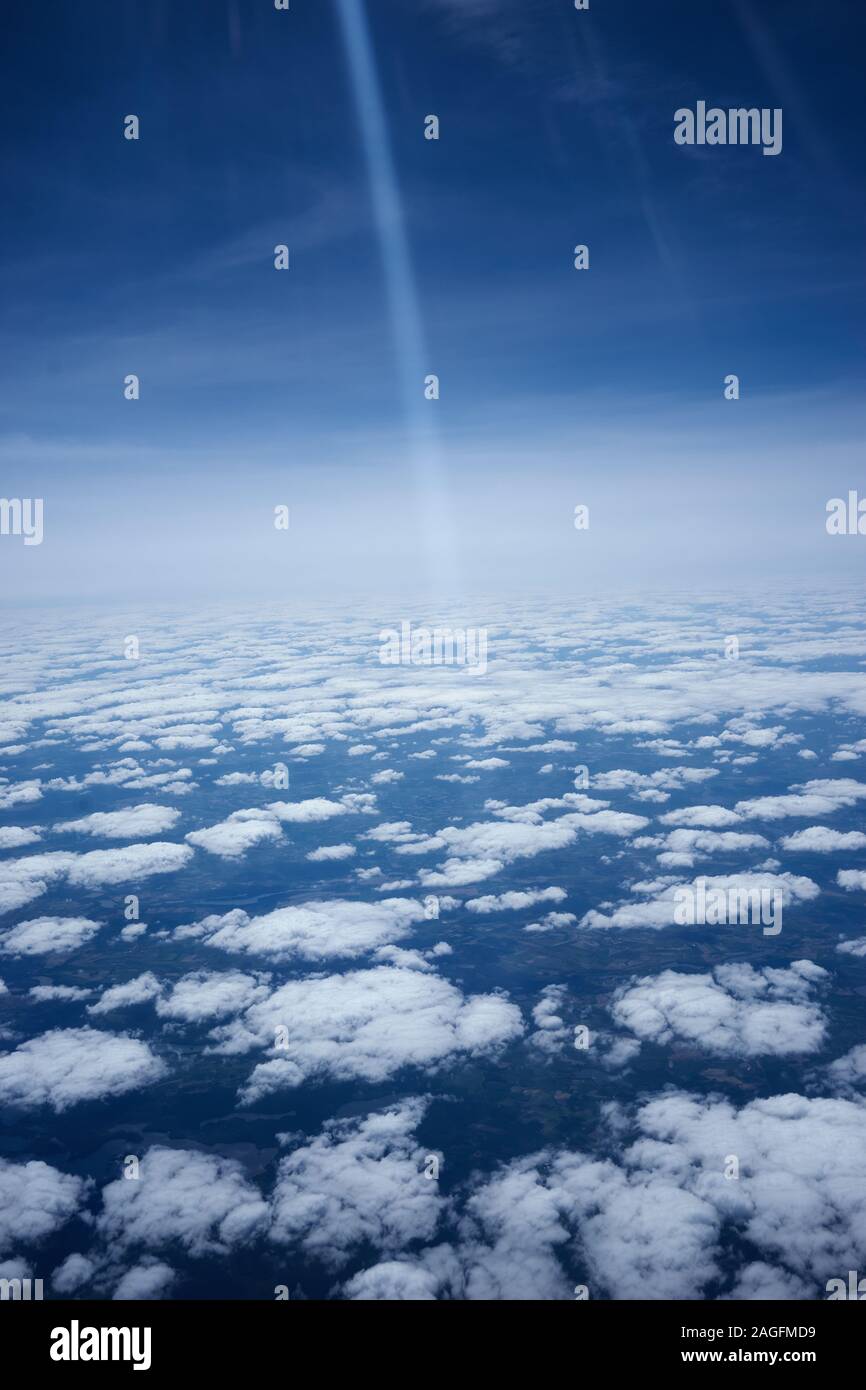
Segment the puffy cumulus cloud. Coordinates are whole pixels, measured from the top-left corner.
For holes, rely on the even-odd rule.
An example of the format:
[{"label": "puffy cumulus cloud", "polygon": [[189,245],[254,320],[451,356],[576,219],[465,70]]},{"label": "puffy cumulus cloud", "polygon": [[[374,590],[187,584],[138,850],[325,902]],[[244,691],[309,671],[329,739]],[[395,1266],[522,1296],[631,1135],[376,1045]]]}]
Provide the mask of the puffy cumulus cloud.
[{"label": "puffy cumulus cloud", "polygon": [[[866,1107],[837,1099],[809,1099],[793,1094],[754,1101],[739,1110],[728,1102],[673,1093],[649,1102],[638,1115],[642,1136],[625,1155],[627,1163],[648,1172],[670,1174],[716,1208],[760,1252],[801,1277],[820,1281],[862,1263],[866,1248]],[[739,1158],[740,1176],[738,1182],[727,1181],[722,1173],[726,1154]]]},{"label": "puffy cumulus cloud", "polygon": [[55,832],[72,833],[107,839],[134,839],[138,837],[158,834],[172,829],[180,817],[180,812],[170,807],[142,803],[124,810],[109,812],[97,812],[81,818],[57,823],[53,828]]},{"label": "puffy cumulus cloud", "polygon": [[424,837],[413,831],[411,823],[407,821],[399,822],[383,822],[362,834],[361,839],[385,843],[393,843],[402,844],[421,841]]},{"label": "puffy cumulus cloud", "polygon": [[351,793],[343,796],[339,802],[325,798],[313,798],[296,802],[271,802],[265,809],[282,822],[296,824],[318,823],[349,814],[376,814],[376,796],[368,793]]},{"label": "puffy cumulus cloud", "polygon": [[127,790],[149,790],[158,789],[162,792],[174,795],[187,794],[196,787],[190,768],[179,768],[169,759],[161,759],[150,767],[167,767],[169,771],[147,771],[133,758],[128,757],[104,766],[97,765],[95,769],[80,779],[74,777],[50,779],[45,785],[52,791],[75,792],[91,786],[120,786]]},{"label": "puffy cumulus cloud", "polygon": [[599,1059],[604,1067],[612,1071],[624,1069],[639,1055],[641,1048],[641,1041],[635,1038],[623,1037],[614,1037],[608,1034],[603,1034],[599,1040],[602,1044],[599,1054]]},{"label": "puffy cumulus cloud", "polygon": [[76,857],[68,872],[68,879],[71,884],[88,887],[137,881],[152,876],[175,872],[183,868],[193,856],[193,850],[187,846],[168,842],[153,842],[131,845],[121,848],[91,851]]},{"label": "puffy cumulus cloud", "polygon": [[568,912],[547,912],[540,921],[528,924],[522,929],[527,933],[547,933],[559,928],[567,927],[577,921],[576,915]]},{"label": "puffy cumulus cloud", "polygon": [[497,799],[489,799],[484,802],[484,809],[499,819],[530,825],[539,825],[543,823],[544,816],[548,811],[557,809],[578,812],[591,813],[607,809],[611,803],[607,801],[591,798],[582,793],[569,792],[560,797],[546,797],[520,805],[513,805]]},{"label": "puffy cumulus cloud", "polygon": [[445,849],[449,856],[436,870],[422,870],[419,876],[425,886],[455,886],[479,881],[493,875],[515,860],[565,848],[574,843],[580,832],[630,837],[647,824],[646,817],[603,810],[592,814],[573,812],[548,822],[526,823],[518,821],[478,822],[466,827],[445,827],[429,838],[398,846],[397,854],[418,854]]},{"label": "puffy cumulus cloud", "polygon": [[357,1274],[343,1285],[342,1295],[345,1299],[359,1301],[436,1301],[442,1282],[438,1271],[408,1260],[389,1260],[381,1263]]},{"label": "puffy cumulus cloud", "polygon": [[211,749],[216,747],[216,740],[206,734],[200,733],[188,733],[186,734],[168,734],[155,740],[156,746],[162,750],[171,751],[181,748],[195,750]]},{"label": "puffy cumulus cloud", "polygon": [[480,914],[488,914],[503,910],[518,910],[532,906],[542,902],[563,902],[567,895],[563,889],[553,886],[544,889],[523,891],[521,890],[509,891],[496,895],[488,895],[468,900],[465,905],[469,911]]},{"label": "puffy cumulus cloud", "polygon": [[737,813],[719,805],[710,804],[708,805],[694,805],[665,813],[658,818],[662,824],[688,828],[723,829],[742,822],[743,817]]},{"label": "puffy cumulus cloud", "polygon": [[269,813],[252,810],[239,810],[225,820],[210,827],[188,833],[185,838],[189,843],[210,853],[228,859],[241,858],[253,846],[265,840],[278,840],[283,837],[280,822]]},{"label": "puffy cumulus cloud", "polygon": [[568,1038],[568,1030],[559,1012],[567,999],[568,992],[566,986],[553,984],[546,987],[541,991],[541,997],[537,1005],[533,1008],[532,1015],[537,1031],[529,1035],[528,1043],[549,1054],[561,1052]]},{"label": "puffy cumulus cloud", "polygon": [[6,811],[16,805],[29,803],[40,799],[42,795],[40,779],[34,779],[17,783],[10,783],[6,778],[0,778],[0,811]]},{"label": "puffy cumulus cloud", "polygon": [[102,924],[87,918],[40,917],[22,922],[0,933],[0,953],[10,956],[34,956],[75,950],[93,938],[101,928]]},{"label": "puffy cumulus cloud", "polygon": [[387,785],[404,779],[405,773],[389,768],[375,773],[371,778],[371,782],[376,785]]},{"label": "puffy cumulus cloud", "polygon": [[136,939],[140,936],[146,934],[149,925],[140,921],[132,921],[122,928],[120,932],[120,939],[128,942]]},{"label": "puffy cumulus cloud", "polygon": [[238,1246],[249,1244],[266,1229],[268,1210],[258,1189],[249,1181],[237,1161],[199,1151],[158,1147],[150,1148],[140,1161],[138,1181],[119,1178],[102,1189],[102,1211],[96,1219],[96,1228],[106,1243],[117,1249],[159,1250],[176,1242],[190,1256],[225,1255]]},{"label": "puffy cumulus cloud", "polygon": [[40,841],[41,832],[37,829],[14,826],[0,827],[0,850],[15,849]]},{"label": "puffy cumulus cloud", "polygon": [[187,974],[177,981],[170,991],[157,998],[156,1009],[158,1015],[169,1019],[192,1023],[235,1014],[266,998],[269,992],[270,975],[260,973],[248,974],[238,971],[213,972],[202,970]]},{"label": "puffy cumulus cloud", "polygon": [[112,1295],[113,1301],[154,1301],[166,1297],[177,1279],[176,1273],[170,1266],[158,1260],[146,1258],[123,1274]]},{"label": "puffy cumulus cloud", "polygon": [[52,1272],[51,1285],[52,1291],[63,1296],[73,1294],[92,1280],[98,1268],[94,1261],[80,1253],[72,1253]]},{"label": "puffy cumulus cloud", "polygon": [[340,1268],[358,1246],[370,1245],[382,1252],[399,1252],[417,1241],[431,1240],[444,1204],[435,1180],[424,1176],[429,1152],[418,1145],[413,1134],[425,1112],[425,1102],[413,1097],[359,1120],[327,1122],[322,1135],[301,1146],[280,1161],[271,1202],[272,1221],[270,1235],[275,1242],[299,1247],[332,1269]]},{"label": "puffy cumulus cloud", "polygon": [[35,1108],[45,1103],[58,1113],[82,1102],[119,1095],[155,1082],[166,1074],[167,1068],[145,1043],[126,1034],[113,1034],[86,1028],[56,1029],[23,1043],[13,1051],[0,1055],[0,1102],[23,1109]]},{"label": "puffy cumulus cloud", "polygon": [[667,801],[671,791],[697,785],[718,775],[718,770],[713,768],[694,768],[686,766],[673,766],[649,774],[645,774],[625,769],[617,769],[604,773],[593,774],[592,783],[595,789],[612,791],[625,790],[637,799],[651,801]]},{"label": "puffy cumulus cloud", "polygon": [[[27,669],[27,690],[6,700],[8,738],[15,742],[38,721],[52,743],[63,740],[90,752],[113,742],[141,751],[159,741],[169,746],[207,746],[215,735],[245,744],[280,742],[297,750],[335,738],[357,748],[357,742],[464,728],[474,748],[508,751],[514,739],[553,744],[583,733],[665,735],[677,724],[728,724],[721,734],[708,740],[716,752],[789,740],[776,726],[757,727],[772,714],[837,709],[861,716],[866,706],[862,671],[804,669],[805,662],[830,651],[830,638],[818,632],[822,615],[815,610],[796,633],[788,612],[776,607],[768,625],[766,605],[753,618],[763,653],[772,652],[771,660],[753,664],[744,658],[733,677],[694,627],[693,612],[646,610],[640,627],[611,604],[602,612],[581,612],[580,629],[597,650],[595,658],[575,649],[566,636],[571,619],[552,605],[490,613],[503,632],[510,656],[470,689],[448,669],[428,671],[422,683],[411,674],[373,667],[360,628],[344,621],[334,650],[325,661],[304,629],[283,613],[269,615],[270,631],[280,631],[276,649],[268,645],[267,671],[254,666],[247,633],[265,620],[261,612],[234,623],[221,614],[195,626],[206,640],[185,641],[181,625],[149,644],[151,667],[135,691],[97,661],[99,630],[81,630],[73,660],[50,671],[29,658],[23,633],[15,670]],[[90,774],[128,787],[148,777],[129,757]],[[834,653],[862,656],[863,644],[856,634],[833,631]],[[662,757],[688,751],[676,738],[659,736],[648,742]],[[181,789],[183,769],[170,769],[171,792]],[[635,794],[667,795],[650,784]],[[2,783],[3,800],[14,788]],[[556,659],[539,659],[556,650]]]},{"label": "puffy cumulus cloud", "polygon": [[17,910],[44,894],[51,885],[62,879],[76,860],[76,854],[59,851],[22,857],[0,863],[0,914]]},{"label": "puffy cumulus cloud", "polygon": [[[815,1297],[829,1278],[862,1266],[866,1245],[866,1105],[786,1094],[752,1102],[740,1109],[715,1097],[704,1099],[672,1091],[641,1106],[621,1127],[638,1137],[608,1158],[554,1149],[512,1161],[487,1179],[474,1180],[463,1200],[456,1241],[365,1272],[344,1286],[347,1298],[376,1298],[404,1288],[403,1297],[451,1297],[486,1300],[572,1299],[575,1282],[587,1283],[592,1295],[623,1299],[697,1299],[703,1297]],[[758,1255],[732,1277],[725,1273],[721,1252],[742,1241]],[[728,1181],[724,1171],[731,1155],[739,1159],[739,1181]]]},{"label": "puffy cumulus cloud", "polygon": [[296,1087],[306,1079],[382,1081],[406,1066],[433,1069],[465,1052],[473,1056],[493,1053],[524,1031],[520,1010],[501,993],[465,997],[457,987],[430,973],[385,965],[340,975],[322,976],[288,982],[239,1018],[212,1031],[217,1052],[240,1053],[267,1047],[272,1058],[255,1068],[242,1094],[247,1103],[276,1090]]},{"label": "puffy cumulus cloud", "polygon": [[849,954],[856,957],[862,957],[866,956],[866,937],[862,937],[840,942],[835,949],[842,954]]},{"label": "puffy cumulus cloud", "polygon": [[854,1047],[826,1067],[824,1073],[827,1082],[833,1090],[845,1095],[856,1094],[866,1081],[866,1045],[859,1045]]},{"label": "puffy cumulus cloud", "polygon": [[80,1210],[87,1193],[90,1182],[77,1176],[66,1174],[40,1160],[17,1164],[0,1158],[0,1255],[16,1246],[38,1243],[56,1231]]},{"label": "puffy cumulus cloud", "polygon": [[814,779],[803,784],[796,784],[789,794],[756,798],[737,802],[735,809],[742,817],[775,820],[790,817],[817,817],[833,813],[841,809],[850,807],[866,797],[866,783],[860,783],[853,779]]},{"label": "puffy cumulus cloud", "polygon": [[842,832],[821,826],[811,826],[783,838],[779,842],[781,847],[787,850],[825,853],[843,850],[857,850],[866,847],[866,834],[858,831]]},{"label": "puffy cumulus cloud", "polygon": [[729,854],[754,851],[769,848],[769,841],[761,835],[738,832],[680,828],[669,832],[661,841],[662,852],[657,855],[659,863],[665,866],[680,866],[691,867],[696,858],[720,853]]},{"label": "puffy cumulus cloud", "polygon": [[777,893],[784,907],[813,899],[821,892],[817,885],[809,878],[788,873],[751,873],[711,876],[694,880],[688,885],[685,880],[669,879],[633,885],[632,892],[641,896],[644,901],[624,901],[607,911],[592,909],[579,921],[579,927],[592,929],[637,928],[660,929],[674,925],[678,890],[686,886],[697,894],[699,884],[704,883],[706,894],[763,891],[771,895]]},{"label": "puffy cumulus cloud", "polygon": [[[667,1299],[693,1297],[718,1271],[715,1248],[719,1224],[718,1215],[691,1192],[662,1173],[629,1172],[614,1163],[565,1152],[554,1155],[547,1171],[542,1167],[540,1177],[565,1230],[576,1234],[581,1246],[587,1283],[592,1293],[600,1288],[613,1297]],[[476,1298],[487,1284],[491,1290],[501,1288],[506,1297],[511,1279],[502,1260],[507,1251],[500,1235],[491,1252],[475,1251],[468,1288]],[[491,1235],[511,1224],[503,1205],[509,1196],[507,1176],[501,1191],[497,1182],[476,1198],[476,1209]],[[561,1272],[554,1270],[552,1256],[547,1255],[545,1274],[552,1296],[561,1296]],[[552,1250],[555,1245],[551,1232],[544,1243]]]},{"label": "puffy cumulus cloud", "polygon": [[738,1273],[734,1287],[725,1297],[732,1300],[761,1301],[796,1301],[810,1298],[810,1289],[806,1283],[790,1272],[761,1261],[756,1261],[747,1265]]},{"label": "puffy cumulus cloud", "polygon": [[153,1000],[161,993],[162,986],[156,975],[148,971],[121,984],[111,986],[105,990],[98,1001],[88,1007],[88,1012],[96,1017],[120,1008],[130,1007]]},{"label": "puffy cumulus cloud", "polygon": [[428,1248],[415,1257],[381,1263],[351,1278],[343,1288],[344,1297],[357,1300],[455,1298],[480,1301],[505,1300],[543,1301],[573,1297],[573,1284],[555,1253],[570,1242],[571,1232],[562,1217],[558,1195],[541,1170],[550,1168],[550,1154],[536,1154],[513,1162],[465,1196],[457,1244]]},{"label": "puffy cumulus cloud", "polygon": [[206,945],[232,953],[262,956],[277,962],[299,958],[312,961],[338,957],[355,958],[386,944],[394,943],[409,934],[413,925],[423,920],[426,914],[424,905],[415,898],[386,898],[374,903],[337,900],[308,902],[302,905],[285,907],[253,919],[239,909],[222,916],[213,916],[177,930],[179,939],[193,935],[202,936]]},{"label": "puffy cumulus cloud", "polygon": [[866,871],[860,870],[841,870],[837,872],[836,881],[838,885],[848,891],[863,891],[866,887]]},{"label": "puffy cumulus cloud", "polygon": [[350,844],[344,843],[318,847],[319,848],[306,854],[306,858],[312,862],[320,862],[339,861],[354,857],[357,852],[355,847]]},{"label": "puffy cumulus cloud", "polygon": [[504,862],[499,859],[468,858],[470,859],[448,858],[435,870],[421,870],[418,877],[421,886],[435,888],[451,888],[471,885],[493,876],[503,870]]},{"label": "puffy cumulus cloud", "polygon": [[708,1052],[724,1056],[788,1055],[815,1052],[823,1045],[827,1023],[821,1009],[808,998],[812,990],[830,977],[826,971],[809,961],[796,961],[787,969],[756,969],[747,963],[718,966],[711,974],[686,974],[667,969],[657,976],[638,979],[617,989],[609,1010],[615,1022],[641,1040],[666,1044],[679,1039],[696,1045]]}]

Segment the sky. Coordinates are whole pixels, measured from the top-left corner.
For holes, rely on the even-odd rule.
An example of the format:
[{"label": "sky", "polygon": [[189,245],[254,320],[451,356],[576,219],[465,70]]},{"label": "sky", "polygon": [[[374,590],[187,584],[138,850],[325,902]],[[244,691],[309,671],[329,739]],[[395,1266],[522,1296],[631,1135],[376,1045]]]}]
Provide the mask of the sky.
[{"label": "sky", "polygon": [[[844,1],[776,3],[596,0],[583,12],[560,0],[293,0],[287,12],[264,0],[54,0],[11,7],[4,21],[2,176],[7,208],[0,234],[0,496],[44,498],[44,543],[0,535],[0,588],[11,604],[266,598],[273,601],[360,592],[547,591],[565,596],[622,585],[858,582],[866,538],[827,536],[825,504],[863,479],[863,187],[862,14]],[[676,146],[674,111],[697,104],[783,109],[783,151],[770,159],[755,147]],[[126,374],[139,375],[140,400],[123,399]],[[574,270],[574,245],[589,246],[590,269]],[[290,247],[290,269],[274,270],[275,245]],[[590,507],[590,529],[574,530],[575,505]],[[124,117],[139,116],[140,139],[123,139]],[[728,373],[740,376],[740,399],[723,398]],[[440,377],[440,399],[425,400],[424,377]],[[440,117],[439,141],[423,138],[427,115]],[[272,523],[278,505],[291,510],[287,532]]]}]

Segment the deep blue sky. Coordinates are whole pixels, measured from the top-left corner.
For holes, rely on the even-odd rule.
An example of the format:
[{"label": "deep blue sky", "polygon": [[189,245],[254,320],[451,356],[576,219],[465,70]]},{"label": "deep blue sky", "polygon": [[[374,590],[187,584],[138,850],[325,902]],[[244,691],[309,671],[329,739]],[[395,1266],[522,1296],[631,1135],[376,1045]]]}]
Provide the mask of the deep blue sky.
[{"label": "deep blue sky", "polygon": [[[453,534],[444,565],[454,583],[507,578],[517,558],[567,584],[574,578],[573,503],[594,503],[591,572],[639,578],[682,540],[682,559],[706,555],[700,529],[713,521],[772,577],[809,565],[860,572],[855,539],[829,546],[823,533],[824,500],[866,481],[862,463],[864,131],[862,8],[843,1],[595,0],[586,14],[560,0],[365,0],[431,371],[441,374],[442,400],[419,406],[438,430],[434,487]],[[230,554],[240,587],[351,579],[384,554],[381,584],[412,567],[421,494],[406,452],[404,398],[359,125],[335,0],[293,0],[288,14],[264,0],[51,0],[38,6],[12,3],[4,15],[0,364],[0,494],[46,497],[46,543],[26,554],[0,545],[4,585],[21,600],[68,591],[97,597],[179,584],[216,594]],[[673,144],[673,112],[702,98],[712,105],[784,108],[784,149],[775,159],[754,148],[684,149]],[[281,501],[293,506],[292,555],[271,556],[270,512]],[[279,275],[272,266],[275,242],[291,246],[292,270]],[[434,111],[443,123],[439,143],[423,140],[423,118]],[[142,401],[123,401],[125,373],[141,375]],[[571,268],[574,243],[590,245],[590,273]],[[742,400],[722,401],[726,373],[740,374]],[[122,139],[123,116],[140,116],[141,140]]]}]

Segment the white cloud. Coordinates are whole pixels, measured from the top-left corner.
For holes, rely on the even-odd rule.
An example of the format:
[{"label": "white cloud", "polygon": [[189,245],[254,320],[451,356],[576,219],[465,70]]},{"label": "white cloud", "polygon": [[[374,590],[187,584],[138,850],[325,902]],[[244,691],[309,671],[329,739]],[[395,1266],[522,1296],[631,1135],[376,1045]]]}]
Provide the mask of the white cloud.
[{"label": "white cloud", "polygon": [[722,965],[709,974],[681,973],[669,969],[656,976],[639,978],[617,989],[609,1010],[615,1022],[642,1040],[665,1045],[679,1039],[721,1056],[791,1055],[815,1052],[823,1045],[827,1022],[820,1008],[810,1000],[811,989],[828,978],[827,972],[809,961],[796,961],[787,970],[771,967],[757,970],[748,964]]},{"label": "white cloud", "polygon": [[346,795],[338,802],[325,798],[313,798],[296,802],[271,802],[265,809],[283,822],[301,824],[323,822],[336,817],[351,814],[375,814],[375,796],[371,794],[354,793]]},{"label": "white cloud", "polygon": [[119,1178],[102,1189],[103,1209],[96,1222],[98,1233],[114,1248],[159,1249],[176,1241],[190,1256],[225,1255],[236,1247],[249,1243],[265,1229],[268,1210],[258,1190],[247,1180],[238,1161],[193,1150],[153,1147],[141,1158],[138,1181]]},{"label": "white cloud", "polygon": [[343,1297],[349,1300],[364,1301],[435,1301],[442,1281],[437,1273],[409,1260],[392,1260],[383,1262],[353,1276],[343,1287]]},{"label": "white cloud", "polygon": [[13,826],[0,827],[0,850],[16,849],[39,841],[41,836],[38,829]]},{"label": "white cloud", "polygon": [[176,1272],[169,1266],[162,1262],[154,1260],[150,1261],[146,1259],[123,1274],[112,1296],[113,1301],[149,1301],[158,1300],[168,1295],[177,1278]]},{"label": "white cloud", "polygon": [[[568,1300],[577,1281],[588,1283],[591,1295],[627,1299],[685,1300],[711,1296],[714,1287],[734,1298],[822,1296],[826,1279],[862,1267],[866,1245],[866,1105],[786,1094],[752,1102],[738,1110],[729,1101],[670,1092],[641,1106],[623,1129],[637,1128],[637,1140],[610,1159],[556,1149],[516,1159],[479,1184],[465,1203],[455,1246],[432,1248],[407,1261],[404,1283],[417,1297],[446,1296],[478,1300]],[[392,1267],[380,1278],[375,1267],[346,1285],[347,1297],[385,1297],[401,1277]],[[762,1257],[737,1272],[727,1294],[722,1252],[725,1237],[743,1240]],[[739,1158],[739,1181],[724,1177],[730,1155]]]},{"label": "white cloud", "polygon": [[858,831],[842,832],[821,826],[810,826],[781,839],[779,843],[785,850],[827,853],[842,850],[856,850],[866,847],[866,835]]},{"label": "white cloud", "polygon": [[168,807],[143,803],[124,810],[112,812],[96,812],[81,818],[54,824],[53,831],[62,833],[73,832],[98,838],[111,839],[133,839],[137,837],[158,834],[172,829],[180,817],[180,812]]},{"label": "white cloud", "polygon": [[338,900],[313,901],[277,909],[263,916],[250,918],[244,911],[235,910],[222,917],[214,916],[176,930],[177,938],[199,936],[211,947],[237,954],[261,955],[275,962],[298,958],[313,961],[337,957],[355,958],[385,944],[396,942],[409,934],[413,925],[425,919],[425,906],[415,898],[385,898],[373,903]]},{"label": "white cloud", "polygon": [[580,831],[629,837],[648,823],[645,817],[603,810],[592,814],[573,812],[552,821],[537,824],[513,821],[499,822],[478,822],[466,827],[446,826],[430,838],[399,846],[396,852],[402,854],[417,854],[447,848],[451,856],[434,870],[423,869],[418,876],[425,886],[456,886],[477,882],[498,873],[504,866],[518,859],[568,847],[576,840]]},{"label": "white cloud", "polygon": [[58,1113],[80,1102],[122,1094],[159,1080],[166,1072],[165,1064],[153,1054],[147,1044],[125,1034],[111,1034],[87,1028],[53,1030],[23,1043],[13,1051],[0,1055],[0,1102],[25,1109],[47,1104]]},{"label": "white cloud", "polygon": [[808,1299],[810,1295],[809,1287],[804,1281],[788,1271],[757,1260],[747,1265],[738,1273],[735,1285],[727,1297],[733,1300],[760,1301],[794,1301]]},{"label": "white cloud", "polygon": [[[579,924],[583,928],[650,928],[656,930],[675,925],[676,891],[686,880],[671,879],[645,885],[633,885],[633,894],[640,890],[644,895],[644,901],[624,901],[607,911],[593,909],[586,913]],[[703,880],[708,894],[713,890],[763,890],[770,894],[777,892],[784,907],[816,898],[820,891],[817,885],[809,878],[788,873],[743,873],[728,875],[706,876]],[[691,886],[696,891],[699,880],[695,879]]]},{"label": "white cloud", "polygon": [[202,970],[189,973],[176,982],[169,992],[162,994],[157,1000],[156,1009],[158,1016],[187,1022],[198,1022],[237,1013],[268,997],[270,976],[266,974],[248,974],[238,971],[214,972]]},{"label": "white cloud", "polygon": [[729,854],[755,851],[769,848],[769,841],[760,835],[737,832],[679,828],[669,832],[662,841],[663,851],[657,855],[659,863],[665,866],[680,866],[691,867],[697,857],[715,854]]},{"label": "white cloud", "polygon": [[824,1073],[833,1089],[843,1094],[856,1094],[857,1089],[861,1087],[866,1079],[866,1044],[856,1046],[827,1066]]},{"label": "white cloud", "polygon": [[[268,1047],[272,1058],[254,1069],[243,1095],[248,1103],[275,1090],[295,1088],[306,1079],[358,1079],[379,1083],[405,1066],[434,1067],[465,1052],[473,1056],[491,1052],[522,1033],[521,1011],[499,993],[464,997],[460,990],[433,974],[381,965],[369,970],[291,981],[278,988],[267,1001],[255,1005],[241,1017],[213,1031],[218,1051],[234,1054]],[[281,1029],[281,1046],[273,1046]]]},{"label": "white cloud", "polygon": [[427,1241],[432,1237],[444,1204],[436,1180],[425,1176],[426,1160],[430,1152],[419,1145],[413,1135],[424,1113],[426,1102],[412,1098],[360,1119],[328,1122],[322,1134],[302,1145],[280,1161],[272,1201],[271,1240],[297,1247],[334,1270],[344,1264],[356,1248],[368,1244],[383,1252],[399,1252],[416,1241]]},{"label": "white cloud", "polygon": [[74,854],[66,852],[51,852],[0,862],[0,914],[19,909],[45,893],[50,885],[63,878],[77,858]]},{"label": "white cloud", "polygon": [[561,1052],[564,1047],[569,1035],[560,1012],[567,998],[568,992],[566,986],[553,984],[546,987],[541,991],[541,997],[537,1005],[533,1008],[532,1015],[537,1031],[529,1035],[528,1042],[539,1049],[550,1054]]},{"label": "white cloud", "polygon": [[194,853],[188,846],[164,842],[130,844],[123,848],[90,851],[78,857],[69,869],[68,878],[72,885],[93,886],[133,882],[156,875],[175,872],[184,868]]},{"label": "white cloud", "polygon": [[72,1253],[52,1273],[50,1282],[52,1291],[62,1296],[67,1296],[75,1293],[83,1286],[90,1282],[96,1272],[96,1266],[92,1260],[79,1253]]},{"label": "white cloud", "polygon": [[27,994],[37,1003],[46,1002],[76,1002],[92,997],[93,989],[70,986],[56,986],[44,985],[31,987]]},{"label": "white cloud", "polygon": [[468,900],[465,905],[468,910],[480,914],[487,914],[503,910],[519,910],[543,902],[563,902],[567,895],[563,889],[552,886],[545,889],[508,891],[497,895],[488,895]]},{"label": "white cloud", "polygon": [[72,951],[89,941],[98,933],[102,924],[87,918],[41,917],[21,922],[15,926],[0,933],[0,953],[10,956],[31,956]]},{"label": "white cloud", "polygon": [[278,840],[283,837],[280,823],[271,815],[253,810],[242,810],[232,814],[224,821],[203,829],[188,833],[185,838],[191,844],[221,857],[229,859],[242,857],[250,848],[264,840]]},{"label": "white cloud", "polygon": [[110,1012],[116,1009],[130,1007],[153,1000],[161,993],[162,987],[156,976],[151,972],[146,972],[126,982],[109,987],[103,993],[98,1001],[88,1007],[88,1013],[97,1016]]},{"label": "white cloud", "polygon": [[816,779],[794,787],[790,794],[761,797],[736,803],[736,811],[745,818],[757,818],[773,820],[789,817],[820,817],[854,805],[866,796],[866,785],[851,779]]},{"label": "white cloud", "polygon": [[42,795],[40,779],[35,779],[18,783],[9,783],[5,778],[0,778],[0,811],[6,811],[16,805],[30,803],[40,799]]},{"label": "white cloud", "polygon": [[327,846],[322,846],[306,855],[307,859],[313,862],[339,861],[356,856],[357,850],[352,844],[335,844]]},{"label": "white cloud", "polygon": [[743,816],[719,805],[694,805],[663,814],[659,817],[660,823],[690,828],[697,827],[719,829],[741,823]]},{"label": "white cloud", "polygon": [[63,1173],[42,1161],[31,1161],[18,1164],[0,1157],[0,1255],[20,1244],[28,1245],[42,1241],[57,1230],[77,1213],[88,1190],[88,1181],[80,1177]]}]

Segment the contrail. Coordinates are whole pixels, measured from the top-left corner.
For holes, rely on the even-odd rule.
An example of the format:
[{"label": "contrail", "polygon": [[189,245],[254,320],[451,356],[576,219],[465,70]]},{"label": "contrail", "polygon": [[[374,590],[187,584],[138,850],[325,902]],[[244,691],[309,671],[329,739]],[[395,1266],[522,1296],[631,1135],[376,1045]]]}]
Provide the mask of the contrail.
[{"label": "contrail", "polygon": [[435,591],[456,584],[456,557],[451,521],[446,501],[439,445],[431,415],[437,406],[424,397],[424,379],[434,369],[430,364],[398,181],[386,122],[382,94],[363,0],[336,0],[364,149],[375,221],[384,270],[391,323],[398,358],[410,456],[420,512],[419,529],[428,580]]}]

